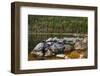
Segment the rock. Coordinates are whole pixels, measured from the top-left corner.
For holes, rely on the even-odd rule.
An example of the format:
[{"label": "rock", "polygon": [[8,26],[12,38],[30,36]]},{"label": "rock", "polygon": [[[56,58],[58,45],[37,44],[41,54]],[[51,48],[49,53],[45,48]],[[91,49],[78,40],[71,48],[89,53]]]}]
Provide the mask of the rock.
[{"label": "rock", "polygon": [[46,42],[49,42],[54,40],[51,38],[47,39]]},{"label": "rock", "polygon": [[82,45],[80,41],[77,41],[74,46],[74,49],[77,50],[82,48]]},{"label": "rock", "polygon": [[51,49],[53,53],[59,54],[60,53],[64,53],[64,45],[57,42],[54,42],[56,43],[52,43],[54,44],[50,46]]},{"label": "rock", "polygon": [[87,43],[88,42],[88,38],[86,37],[84,37],[82,41],[83,43]]},{"label": "rock", "polygon": [[53,54],[51,50],[49,49],[48,49],[45,54],[45,56],[52,56]]},{"label": "rock", "polygon": [[35,52],[36,55],[41,57],[42,55],[43,57],[43,54],[40,50],[39,52]]},{"label": "rock", "polygon": [[64,58],[66,56],[63,54],[57,54],[56,57]]},{"label": "rock", "polygon": [[72,50],[73,49],[71,45],[66,44],[65,46],[64,44],[65,49],[64,47],[64,52],[68,52]]},{"label": "rock", "polygon": [[43,49],[44,43],[40,42],[42,43],[38,43],[33,50],[39,51]]}]

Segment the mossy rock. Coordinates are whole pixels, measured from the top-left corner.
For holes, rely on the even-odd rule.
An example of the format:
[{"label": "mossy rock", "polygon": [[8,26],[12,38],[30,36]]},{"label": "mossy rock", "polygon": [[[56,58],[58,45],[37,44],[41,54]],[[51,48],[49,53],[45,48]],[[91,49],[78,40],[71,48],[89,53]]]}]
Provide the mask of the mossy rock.
[{"label": "mossy rock", "polygon": [[68,58],[75,59],[80,57],[80,53],[76,52],[78,51],[74,51],[67,55]]}]

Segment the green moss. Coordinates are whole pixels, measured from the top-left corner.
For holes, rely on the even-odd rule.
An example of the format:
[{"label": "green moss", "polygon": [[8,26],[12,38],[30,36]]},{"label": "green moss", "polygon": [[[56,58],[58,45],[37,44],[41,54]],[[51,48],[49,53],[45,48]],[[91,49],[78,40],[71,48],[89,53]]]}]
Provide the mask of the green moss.
[{"label": "green moss", "polygon": [[78,52],[74,51],[75,52],[72,52],[66,56],[69,56],[67,57],[73,59],[81,57],[80,56],[80,54]]}]

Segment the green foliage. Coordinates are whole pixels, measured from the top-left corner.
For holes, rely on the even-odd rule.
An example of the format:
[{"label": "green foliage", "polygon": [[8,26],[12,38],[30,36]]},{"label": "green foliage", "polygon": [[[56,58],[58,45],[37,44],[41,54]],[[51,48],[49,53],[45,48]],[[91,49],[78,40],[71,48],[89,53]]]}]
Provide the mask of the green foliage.
[{"label": "green foliage", "polygon": [[67,33],[87,33],[87,27],[88,29],[87,24],[87,17],[74,17],[60,16],[41,16],[33,15],[29,15],[28,17],[28,21],[29,29],[28,27],[29,33],[46,33],[44,32],[49,33],[47,32],[52,33],[64,33],[62,32]]}]

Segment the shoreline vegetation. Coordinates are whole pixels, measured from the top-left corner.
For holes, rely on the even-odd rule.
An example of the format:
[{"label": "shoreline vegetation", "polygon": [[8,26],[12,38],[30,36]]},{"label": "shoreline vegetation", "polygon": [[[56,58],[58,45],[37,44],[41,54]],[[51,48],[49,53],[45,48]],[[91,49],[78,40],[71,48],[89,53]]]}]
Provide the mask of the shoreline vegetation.
[{"label": "shoreline vegetation", "polygon": [[78,37],[76,36],[82,37],[80,36],[84,37],[82,36],[87,36],[87,34],[81,34],[77,33],[79,34],[73,33],[27,33],[31,35],[33,34],[34,35],[67,35],[72,36],[76,37],[74,36]]}]

